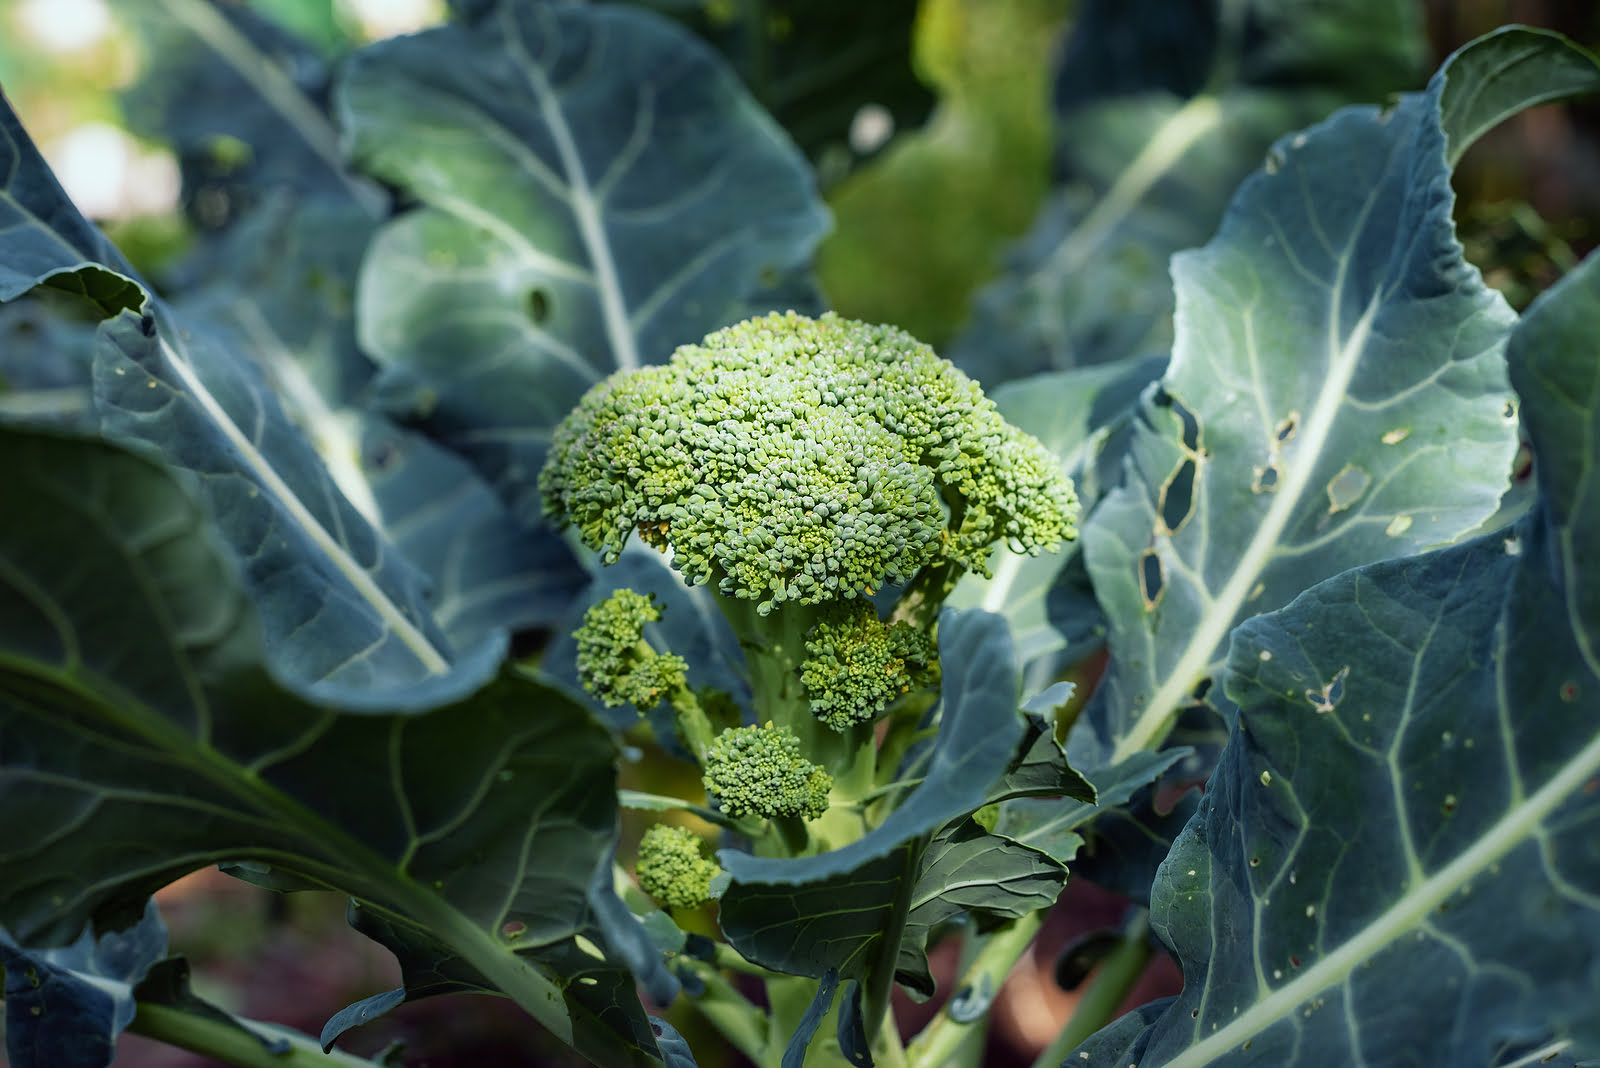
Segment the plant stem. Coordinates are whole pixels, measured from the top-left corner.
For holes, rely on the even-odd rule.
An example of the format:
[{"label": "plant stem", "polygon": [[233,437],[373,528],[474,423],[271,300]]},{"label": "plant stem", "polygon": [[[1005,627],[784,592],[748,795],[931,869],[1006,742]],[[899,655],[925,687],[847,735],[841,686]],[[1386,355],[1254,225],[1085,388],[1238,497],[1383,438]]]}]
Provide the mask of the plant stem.
[{"label": "plant stem", "polygon": [[[957,990],[987,990],[996,994],[1016,962],[1024,953],[1040,929],[1049,910],[1041,910],[1019,919],[989,937],[960,980]],[[940,1068],[959,1061],[954,1058],[964,1044],[987,1025],[988,1012],[979,1013],[971,1019],[958,1020],[951,1016],[949,1006],[912,1042],[907,1051],[909,1064],[914,1068]]]},{"label": "plant stem", "polygon": [[166,1005],[140,1001],[128,1030],[182,1049],[243,1068],[376,1068],[376,1062],[352,1055],[335,1048],[324,1054],[317,1041],[290,1029],[252,1021],[246,1025],[272,1038],[286,1040],[291,1048],[285,1053],[272,1053],[258,1038],[237,1026]]},{"label": "plant stem", "polygon": [[1066,1025],[1049,1047],[1035,1060],[1033,1068],[1055,1068],[1080,1044],[1113,1019],[1116,1011],[1145,970],[1153,955],[1148,909],[1138,908],[1125,924],[1120,943],[1102,962],[1088,988]]}]

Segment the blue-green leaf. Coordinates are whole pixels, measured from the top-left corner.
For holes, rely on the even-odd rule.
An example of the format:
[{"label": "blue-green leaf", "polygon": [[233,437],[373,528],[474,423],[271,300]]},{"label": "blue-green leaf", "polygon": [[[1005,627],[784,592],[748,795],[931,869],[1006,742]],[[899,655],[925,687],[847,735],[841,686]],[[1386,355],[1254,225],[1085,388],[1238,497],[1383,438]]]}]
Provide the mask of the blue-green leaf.
[{"label": "blue-green leaf", "polygon": [[106,1068],[113,1060],[115,1039],[135,1017],[135,987],[167,952],[167,930],[152,900],[138,923],[126,930],[98,935],[87,927],[70,945],[52,949],[29,949],[19,945],[0,927],[0,969],[5,973],[5,1050],[12,1065],[58,1068]]},{"label": "blue-green leaf", "polygon": [[529,517],[540,513],[534,483],[551,430],[588,388],[612,371],[664,360],[674,347],[794,296],[776,291],[805,263],[826,222],[804,160],[711,51],[679,27],[638,8],[500,0],[463,22],[376,44],[352,57],[336,93],[337,105],[355,163],[422,203],[381,230],[363,271],[359,301],[362,342],[385,369],[387,402],[475,459]]},{"label": "blue-green leaf", "polygon": [[[1126,484],[1106,497],[1083,531],[1083,554],[1112,629],[1108,678],[1073,735],[1069,751],[1082,768],[1119,759],[1162,740],[1183,708],[1218,703],[1226,637],[1240,619],[1281,606],[1311,583],[1358,564],[1446,544],[1475,530],[1499,506],[1516,448],[1516,406],[1504,378],[1503,346],[1513,318],[1508,308],[1463,258],[1455,237],[1441,106],[1454,93],[1504,94],[1452,58],[1422,94],[1405,97],[1389,111],[1353,108],[1276,145],[1265,169],[1242,187],[1217,237],[1205,248],[1176,257],[1179,337],[1162,389],[1146,403],[1130,449]],[[1502,48],[1511,37],[1503,35],[1466,47],[1459,58]],[[1555,37],[1526,38],[1552,51],[1563,47]]]},{"label": "blue-green leaf", "polygon": [[1013,253],[1008,273],[980,294],[972,323],[946,354],[988,386],[1045,370],[1118,360],[1168,350],[1173,343],[1172,294],[1166,284],[1171,254],[1201,244],[1214,232],[1235,189],[1278,136],[1321,118],[1341,104],[1379,102],[1390,92],[1413,86],[1425,45],[1417,6],[1378,0],[1263,0],[1175,7],[1161,0],[1095,0],[1081,4],[1060,64],[1056,90],[1057,190]]},{"label": "blue-green leaf", "polygon": [[1154,1020],[1127,1022],[1086,1044],[1080,1055],[1090,1065],[1305,1065],[1331,1063],[1508,1064],[1537,1050],[1571,1061],[1600,1056],[1595,960],[1600,951],[1600,864],[1592,830],[1600,814],[1600,726],[1593,715],[1600,690],[1599,624],[1590,569],[1600,542],[1600,503],[1588,475],[1600,461],[1600,382],[1591,327],[1600,313],[1600,259],[1591,258],[1533,305],[1512,338],[1509,360],[1536,457],[1539,504],[1518,526],[1455,548],[1352,570],[1316,586],[1282,610],[1245,622],[1233,638],[1229,691],[1238,708],[1229,744],[1199,809],[1156,878],[1151,922],[1185,967],[1185,991]]},{"label": "blue-green leaf", "polygon": [[357,348],[354,327],[354,297],[358,266],[375,224],[345,198],[318,197],[299,200],[274,196],[214,244],[207,268],[214,281],[184,295],[177,307],[187,325],[211,329],[233,351],[247,355],[260,369],[291,422],[302,431],[339,490],[360,516],[426,576],[425,602],[452,648],[467,649],[499,631],[554,624],[565,614],[586,576],[562,541],[550,532],[535,534],[519,523],[468,464],[419,434],[399,427],[366,404],[375,368]]},{"label": "blue-green leaf", "polygon": [[0,495],[0,649],[0,790],[7,799],[0,848],[13,875],[0,902],[0,922],[25,946],[69,940],[91,919],[113,928],[136,919],[152,891],[194,868],[225,861],[252,861],[359,898],[372,907],[448,936],[453,949],[558,1035],[571,1042],[574,1028],[555,983],[517,948],[556,946],[585,928],[596,871],[609,871],[616,828],[614,748],[607,731],[563,695],[510,671],[444,699],[412,701],[407,710],[315,701],[277,681],[269,671],[253,605],[207,513],[167,471],[111,445],[0,427],[0,458],[9,474]]},{"label": "blue-green leaf", "polygon": [[934,994],[934,984],[925,954],[929,938],[937,927],[969,912],[988,922],[1018,918],[1052,907],[1062,888],[1067,874],[1063,865],[1046,853],[986,831],[971,819],[949,826],[936,835],[923,854],[912,897],[896,968],[897,979],[926,997]]},{"label": "blue-green leaf", "polygon": [[327,60],[308,44],[244,4],[196,0],[154,0],[125,7],[152,61],[144,65],[140,79],[123,97],[129,124],[141,134],[170,144],[182,169],[186,213],[204,230],[220,230],[236,222],[272,190],[338,195],[360,212],[374,218],[387,207],[383,193],[346,170],[337,131],[328,113],[331,71]]}]

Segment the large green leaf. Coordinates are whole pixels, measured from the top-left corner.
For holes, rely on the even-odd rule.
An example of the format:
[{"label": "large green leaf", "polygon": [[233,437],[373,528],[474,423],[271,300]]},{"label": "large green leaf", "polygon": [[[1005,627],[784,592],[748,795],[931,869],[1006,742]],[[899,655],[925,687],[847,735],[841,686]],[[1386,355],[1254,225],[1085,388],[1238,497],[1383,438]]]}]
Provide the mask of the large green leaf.
[{"label": "large green leaf", "polygon": [[185,207],[191,219],[205,230],[220,229],[239,220],[270,190],[331,194],[349,198],[352,208],[375,217],[386,207],[383,194],[345,168],[337,131],[328,115],[331,67],[312,47],[242,3],[222,3],[211,0],[152,0],[125,6],[123,14],[138,31],[148,57],[139,80],[123,98],[128,121],[140,134],[170,143],[182,169]]},{"label": "large green leaf", "polygon": [[[1472,531],[1497,509],[1516,449],[1516,408],[1505,382],[1502,349],[1513,315],[1463,259],[1454,232],[1442,110],[1461,94],[1527,100],[1525,80],[1506,87],[1474,77],[1484,66],[1470,62],[1459,78],[1453,57],[1423,93],[1406,97],[1386,113],[1357,107],[1276,145],[1264,170],[1242,187],[1219,234],[1206,248],[1175,257],[1179,335],[1162,389],[1147,400],[1129,450],[1126,483],[1104,499],[1084,529],[1082,550],[1111,629],[1108,676],[1068,747],[1078,767],[1118,761],[1163,739],[1184,707],[1219,704],[1217,681],[1227,636],[1239,619],[1281,606],[1310,584],[1349,567],[1450,542]],[[1513,31],[1484,39],[1457,54],[1469,60],[1519,41],[1559,55],[1572,51],[1562,38]]]},{"label": "large green leaf", "polygon": [[553,624],[562,618],[585,578],[582,570],[557,535],[531,532],[518,522],[469,465],[421,435],[399,427],[366,405],[374,367],[357,348],[354,329],[354,291],[359,262],[375,225],[344,198],[317,197],[294,200],[280,196],[268,201],[217,241],[207,257],[210,283],[184,295],[177,307],[187,325],[210,328],[234,351],[247,355],[262,371],[289,420],[304,433],[339,490],[366,522],[427,576],[426,602],[452,648],[467,649],[498,631]]},{"label": "large green leaf", "polygon": [[1046,853],[987,832],[969,818],[940,832],[924,851],[912,895],[896,968],[896,979],[924,996],[932,996],[936,987],[925,955],[929,938],[938,927],[968,912],[987,923],[1020,918],[1053,906],[1066,880],[1066,868]]},{"label": "large green leaf", "polygon": [[77,213],[8,109],[0,109],[0,167],[9,176],[0,205],[18,221],[0,234],[0,299],[12,299],[36,287],[66,289],[65,280],[91,283],[70,287],[102,316],[114,316],[103,330],[93,369],[96,428],[103,436],[158,453],[206,496],[250,582],[274,668],[296,680],[335,689],[381,687],[398,703],[437,701],[492,674],[499,654],[494,640],[481,643],[459,664],[427,609],[424,578],[357,512],[299,428],[290,422],[259,367],[203,331],[184,330],[172,310],[152,299],[100,233]]},{"label": "large green leaf", "polygon": [[42,285],[84,296],[104,315],[141,307],[146,299],[122,256],[100,232],[78,213],[6,102],[0,98],[0,302],[13,300]]},{"label": "large green leaf", "polygon": [[797,298],[789,288],[826,223],[804,160],[709,49],[672,23],[639,9],[502,0],[455,24],[374,45],[353,57],[337,90],[337,104],[355,162],[423,204],[384,227],[369,254],[359,290],[360,336],[387,373],[386,401],[477,461],[527,516],[539,514],[534,482],[552,429],[588,388],[612,371],[664,360],[674,347],[747,315]]},{"label": "large green leaf", "polygon": [[1599,1056],[1600,856],[1593,847],[1600,814],[1599,616],[1594,605],[1600,507],[1591,476],[1600,460],[1600,376],[1592,327],[1600,313],[1600,259],[1591,258],[1532,307],[1512,340],[1509,359],[1536,457],[1540,504],[1519,526],[1454,548],[1350,571],[1313,588],[1286,608],[1242,624],[1233,641],[1228,690],[1239,707],[1228,748],[1200,807],[1155,882],[1151,923],[1185,967],[1184,992],[1152,1020],[1131,1019],[1090,1041],[1079,1055],[1089,1065],[1494,1064],[1579,1061]]},{"label": "large green leaf", "polygon": [[268,669],[253,606],[205,510],[165,470],[108,444],[0,427],[0,460],[11,474],[0,488],[0,616],[0,798],[8,814],[0,838],[9,876],[0,921],[23,945],[71,939],[88,920],[113,928],[137,918],[149,893],[180,875],[210,863],[240,862],[291,885],[319,885],[349,893],[378,913],[428,931],[567,1042],[575,1033],[563,991],[527,953],[567,942],[588,925],[597,873],[609,876],[616,818],[613,742],[579,704],[512,671],[405,713],[315,701],[277,681]]},{"label": "large green leaf", "polygon": [[865,7],[850,0],[778,0],[757,7],[708,3],[697,0],[637,0],[639,4],[680,20],[721,52],[765,110],[772,114],[827,178],[838,178],[879,145],[852,143],[852,125],[866,108],[876,109],[898,130],[921,124],[934,99],[913,68],[912,38],[920,0],[885,0]]},{"label": "large green leaf", "polygon": [[126,930],[97,937],[87,927],[71,945],[34,951],[19,946],[0,928],[0,967],[5,979],[5,1043],[9,1062],[21,1068],[33,1065],[66,1068],[106,1068],[113,1061],[115,1041],[135,1015],[135,988],[167,951],[167,929],[152,901],[139,921]]},{"label": "large green leaf", "polygon": [[1249,0],[1243,3],[1173,5],[1162,0],[1091,0],[1082,4],[1063,54],[1056,90],[1057,190],[1010,258],[1008,273],[980,294],[972,322],[947,355],[988,386],[1031,373],[1164,351],[1172,344],[1172,296],[1165,283],[1171,254],[1203,243],[1214,231],[1234,191],[1278,136],[1321,118],[1340,104],[1376,101],[1415,82],[1423,49],[1419,6],[1385,0]]}]

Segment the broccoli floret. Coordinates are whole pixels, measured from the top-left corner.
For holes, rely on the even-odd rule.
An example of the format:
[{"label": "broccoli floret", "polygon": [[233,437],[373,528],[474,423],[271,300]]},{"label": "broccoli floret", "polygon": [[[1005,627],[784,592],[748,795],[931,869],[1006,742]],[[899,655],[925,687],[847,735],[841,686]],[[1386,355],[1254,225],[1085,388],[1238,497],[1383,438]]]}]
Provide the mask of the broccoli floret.
[{"label": "broccoli floret", "polygon": [[615,374],[592,389],[558,428],[540,481],[546,514],[559,525],[569,525],[608,561],[615,560],[633,531],[657,549],[671,549],[673,563],[692,584],[714,583],[723,595],[753,600],[762,614],[787,601],[813,604],[868,595],[885,585],[904,584],[932,564],[985,573],[991,547],[1002,539],[1020,551],[1037,552],[1075,536],[1076,496],[1055,460],[1039,442],[1007,423],[973,380],[902,330],[826,316],[814,320],[790,312],[745,321],[677,350],[668,364]]},{"label": "broccoli floret", "polygon": [[652,597],[621,588],[587,610],[582,624],[575,632],[578,672],[584,687],[611,708],[630,703],[644,713],[671,694],[686,687],[686,663],[680,656],[658,653],[642,638],[645,625],[661,620],[661,614]]},{"label": "broccoli floret", "polygon": [[903,621],[883,622],[869,602],[856,601],[837,605],[818,622],[806,640],[807,658],[801,666],[801,680],[807,690],[813,714],[837,731],[875,720],[895,698],[936,681],[936,646],[931,636]]},{"label": "broccoli floret", "polygon": [[669,906],[695,908],[711,898],[710,883],[722,872],[717,863],[703,856],[701,838],[686,828],[657,824],[647,830],[638,846],[636,872],[640,887],[652,897]]},{"label": "broccoli floret", "polygon": [[799,738],[787,729],[771,724],[730,728],[717,735],[705,754],[702,779],[708,792],[717,798],[723,810],[734,817],[754,816],[766,819],[815,819],[827,811],[832,780],[827,771],[801,756]]}]

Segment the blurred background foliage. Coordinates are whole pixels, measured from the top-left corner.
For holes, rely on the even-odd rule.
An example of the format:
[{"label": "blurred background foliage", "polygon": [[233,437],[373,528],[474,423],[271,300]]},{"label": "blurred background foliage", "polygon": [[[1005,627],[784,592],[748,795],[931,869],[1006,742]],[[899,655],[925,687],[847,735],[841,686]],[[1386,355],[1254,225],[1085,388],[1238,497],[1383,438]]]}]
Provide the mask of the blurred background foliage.
[{"label": "blurred background foliage", "polygon": [[[692,29],[723,54],[812,160],[835,219],[818,259],[819,278],[830,304],[849,316],[900,324],[956,358],[986,346],[981,366],[1006,368],[1002,377],[1163,351],[1171,305],[1164,252],[1205,242],[1237,180],[1254,167],[1271,139],[1353,100],[1381,103],[1394,92],[1418,87],[1445,54],[1509,21],[1556,29],[1591,49],[1600,48],[1600,5],[1578,0],[1406,0],[1368,5],[1378,21],[1350,18],[1365,0],[1316,5],[1285,0],[1137,0],[1128,5],[1159,32],[1127,35],[1115,25],[1118,0],[639,0]],[[179,37],[216,30],[210,0],[0,0],[0,85],[71,195],[151,279],[181,279],[185,255],[249,207],[234,171],[281,164],[294,185],[311,165],[249,159],[249,146],[214,131],[179,132],[177,152],[156,133],[188,94],[209,92],[201,70],[185,76]],[[343,902],[319,894],[276,898],[212,871],[175,884],[161,898],[176,944],[195,962],[198,991],[228,1009],[316,1032],[315,1001],[334,1009],[393,982],[393,961],[343,924]],[[1519,309],[1600,241],[1600,104],[1581,102],[1527,111],[1476,144],[1457,171],[1458,225],[1470,257]],[[219,0],[236,23],[262,26],[253,43],[270,51],[274,25],[286,32],[278,62],[311,101],[321,101],[339,57],[363,42],[429,25],[445,16],[444,0]],[[370,1053],[397,1039],[409,1044],[408,1064],[565,1063],[511,1007],[488,1001],[466,1014],[444,999],[408,1007],[352,1045]],[[1169,202],[1147,212],[1136,204],[1108,222],[1104,208],[1156,129],[1206,93],[1219,100],[1215,129],[1168,164]],[[995,1010],[994,1064],[1029,1061],[1072,1007],[1050,978],[1052,954],[1042,952]],[[1075,883],[1044,940],[1051,945],[1114,918],[1119,904]],[[130,1037],[118,1052],[121,1065],[197,1065],[200,1060]],[[667,793],[695,786],[669,780],[682,766],[643,764],[633,785]],[[1222,9],[1249,10],[1267,29],[1224,41]],[[1303,16],[1303,25],[1271,25],[1274,11]]]}]

